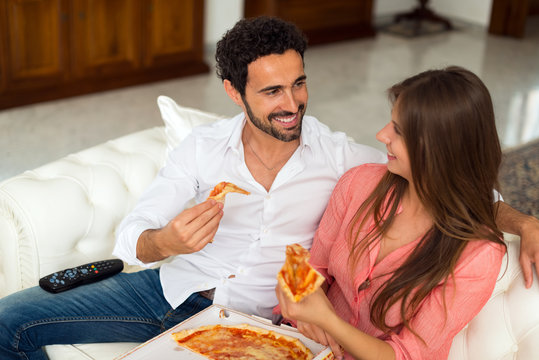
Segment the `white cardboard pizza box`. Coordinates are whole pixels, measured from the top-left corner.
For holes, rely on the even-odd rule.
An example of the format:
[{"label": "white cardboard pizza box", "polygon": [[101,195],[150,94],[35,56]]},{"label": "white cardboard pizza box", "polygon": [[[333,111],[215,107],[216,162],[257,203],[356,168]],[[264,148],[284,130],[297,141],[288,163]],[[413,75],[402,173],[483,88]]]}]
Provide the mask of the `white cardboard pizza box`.
[{"label": "white cardboard pizza box", "polygon": [[303,342],[312,352],[315,356],[313,360],[329,360],[334,358],[330,348],[317,343],[305,337],[295,329],[286,325],[277,326],[272,324],[269,320],[260,317],[252,316],[218,305],[214,304],[179,324],[131,350],[115,359],[118,360],[122,359],[127,360],[158,359],[162,360],[173,359],[195,359],[200,360],[205,358],[178,345],[172,338],[171,333],[186,329],[194,328],[205,325],[234,325],[246,323],[255,326],[275,331],[290,336],[297,338]]}]

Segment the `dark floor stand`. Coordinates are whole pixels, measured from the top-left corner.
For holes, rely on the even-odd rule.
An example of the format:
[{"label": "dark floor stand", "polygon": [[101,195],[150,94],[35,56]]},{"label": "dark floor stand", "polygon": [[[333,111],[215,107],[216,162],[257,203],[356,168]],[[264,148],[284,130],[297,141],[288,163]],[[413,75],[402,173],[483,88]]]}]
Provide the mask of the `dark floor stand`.
[{"label": "dark floor stand", "polygon": [[453,28],[452,23],[447,19],[436,14],[431,10],[427,7],[428,0],[419,0],[419,6],[409,12],[397,14],[394,19],[394,23],[398,23],[404,20],[409,21],[414,23],[413,32],[415,35],[419,35],[421,31],[422,22],[426,21],[443,24],[446,30],[452,30]]}]

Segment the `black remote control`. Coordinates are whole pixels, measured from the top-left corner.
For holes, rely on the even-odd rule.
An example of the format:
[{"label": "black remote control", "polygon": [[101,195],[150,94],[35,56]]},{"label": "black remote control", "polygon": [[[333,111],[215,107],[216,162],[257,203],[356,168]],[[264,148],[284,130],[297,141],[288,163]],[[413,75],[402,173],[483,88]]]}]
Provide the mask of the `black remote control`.
[{"label": "black remote control", "polygon": [[109,277],[122,271],[123,269],[123,262],[118,259],[112,259],[108,260],[98,261],[59,271],[43,277],[39,281],[39,286],[45,290],[52,293],[56,293],[68,290],[83,284],[86,284],[98,281]]}]

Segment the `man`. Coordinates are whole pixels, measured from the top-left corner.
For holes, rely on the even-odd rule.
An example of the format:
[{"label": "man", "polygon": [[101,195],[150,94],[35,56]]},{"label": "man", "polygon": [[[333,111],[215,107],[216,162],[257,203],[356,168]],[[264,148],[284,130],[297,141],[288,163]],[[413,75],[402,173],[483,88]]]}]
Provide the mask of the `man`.
[{"label": "man", "polygon": [[[359,163],[385,161],[383,153],[369,147],[349,143],[343,133],[334,134],[312,117],[304,116],[308,97],[303,61],[306,42],[301,33],[292,25],[276,19],[260,18],[241,21],[218,43],[216,56],[218,73],[222,77],[226,93],[243,111],[240,115],[194,131],[170,156],[168,165],[162,170],[134,210],[121,225],[114,254],[130,263],[144,266],[173,256],[171,261],[160,266],[160,276],[165,298],[175,308],[195,293],[202,293],[215,302],[252,314],[269,317],[276,302],[274,291],[276,275],[285,257],[285,244],[299,243],[309,248],[313,234],[336,182],[345,170]],[[228,194],[225,208],[212,201],[204,201],[213,187],[221,181],[231,182],[250,192],[250,195]],[[199,205],[184,211],[185,203],[194,197]]]},{"label": "man", "polygon": [[[277,302],[275,294],[276,274],[284,260],[285,245],[297,242],[309,248],[313,235],[337,179],[349,168],[366,162],[385,162],[385,156],[373,148],[348,142],[344,134],[331,132],[327,127],[305,114],[308,97],[303,62],[306,40],[295,26],[277,19],[263,17],[239,21],[217,44],[217,69],[228,95],[244,111],[235,117],[195,129],[170,155],[168,161],[132,212],[121,223],[114,254],[130,263],[151,267],[157,261],[168,259],[159,269],[150,269],[130,274],[122,273],[102,281],[53,295],[35,287],[0,300],[0,359],[46,359],[42,346],[49,344],[133,341],[145,341],[214,303],[226,305],[247,313],[268,317]],[[213,200],[204,201],[213,187],[221,181],[229,181],[249,191],[250,195],[228,194],[225,207]],[[186,203],[195,198],[197,205],[185,210]]]}]

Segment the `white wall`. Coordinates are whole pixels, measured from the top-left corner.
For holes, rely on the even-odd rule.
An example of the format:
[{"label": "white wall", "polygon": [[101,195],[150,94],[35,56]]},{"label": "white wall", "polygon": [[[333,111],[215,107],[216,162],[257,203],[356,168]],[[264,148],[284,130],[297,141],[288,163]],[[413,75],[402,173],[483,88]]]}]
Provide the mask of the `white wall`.
[{"label": "white wall", "polygon": [[448,17],[459,19],[482,26],[488,27],[490,21],[490,17],[492,2],[492,0],[431,0],[430,4],[436,12]]},{"label": "white wall", "polygon": [[414,0],[374,0],[374,17],[394,15],[396,13],[408,11],[414,8],[418,3]]},{"label": "white wall", "polygon": [[225,31],[233,27],[236,22],[243,17],[244,7],[243,8],[244,0],[205,0],[204,37],[204,44],[207,46],[215,46],[215,43],[221,38]]}]

